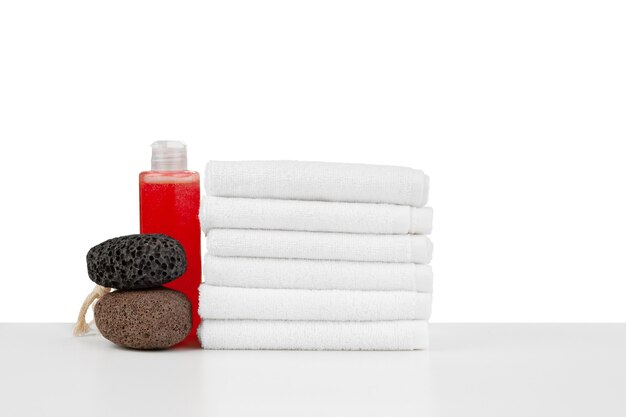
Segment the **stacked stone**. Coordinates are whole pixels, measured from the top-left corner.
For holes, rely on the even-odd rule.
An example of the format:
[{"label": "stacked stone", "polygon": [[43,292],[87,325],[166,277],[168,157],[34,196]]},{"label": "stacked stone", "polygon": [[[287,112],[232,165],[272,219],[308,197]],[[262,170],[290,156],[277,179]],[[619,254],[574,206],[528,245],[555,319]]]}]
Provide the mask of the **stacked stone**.
[{"label": "stacked stone", "polygon": [[117,290],[104,295],[96,304],[94,308],[95,323],[102,335],[111,342],[125,347],[137,349],[165,349],[182,341],[190,332],[192,325],[191,303],[183,293],[162,286],[180,277],[187,269],[187,260],[183,246],[176,240],[164,234],[140,234],[120,237],[108,240],[90,249],[87,255],[88,276],[98,285]]}]

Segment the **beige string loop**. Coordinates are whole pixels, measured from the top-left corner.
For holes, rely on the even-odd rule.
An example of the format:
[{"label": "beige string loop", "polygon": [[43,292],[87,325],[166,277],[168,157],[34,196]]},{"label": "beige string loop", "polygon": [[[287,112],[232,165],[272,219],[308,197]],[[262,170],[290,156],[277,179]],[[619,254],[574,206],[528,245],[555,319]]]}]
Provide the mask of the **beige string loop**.
[{"label": "beige string loop", "polygon": [[81,336],[87,334],[91,329],[85,318],[90,305],[103,296],[111,291],[111,289],[104,287],[97,285],[85,299],[80,310],[77,321],[73,329],[73,336]]}]

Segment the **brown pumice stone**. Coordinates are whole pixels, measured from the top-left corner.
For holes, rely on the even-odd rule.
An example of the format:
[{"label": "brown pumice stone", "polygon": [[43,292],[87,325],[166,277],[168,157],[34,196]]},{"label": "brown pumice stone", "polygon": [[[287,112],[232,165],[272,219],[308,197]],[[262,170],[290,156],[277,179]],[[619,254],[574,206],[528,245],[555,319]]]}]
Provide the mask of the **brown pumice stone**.
[{"label": "brown pumice stone", "polygon": [[182,341],[190,332],[192,325],[191,303],[183,293],[162,287],[143,290],[115,291],[104,295],[94,306],[94,317],[96,325],[103,336],[111,342],[126,347],[136,349],[164,349],[172,346]]}]

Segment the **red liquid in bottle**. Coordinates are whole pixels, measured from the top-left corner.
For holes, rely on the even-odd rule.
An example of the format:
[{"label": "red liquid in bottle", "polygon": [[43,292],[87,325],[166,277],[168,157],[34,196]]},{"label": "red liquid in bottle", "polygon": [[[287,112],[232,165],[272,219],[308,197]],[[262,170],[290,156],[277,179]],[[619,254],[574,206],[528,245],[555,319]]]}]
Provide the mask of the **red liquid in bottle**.
[{"label": "red liquid in bottle", "polygon": [[164,286],[183,292],[192,303],[192,329],[189,335],[182,343],[194,345],[198,344],[196,330],[200,322],[198,313],[199,291],[199,286],[201,282],[201,231],[198,217],[200,200],[199,173],[191,171],[150,171],[141,173],[139,178],[140,188],[140,233],[160,233],[165,234],[179,241],[185,249],[187,260],[187,270],[182,276]]}]

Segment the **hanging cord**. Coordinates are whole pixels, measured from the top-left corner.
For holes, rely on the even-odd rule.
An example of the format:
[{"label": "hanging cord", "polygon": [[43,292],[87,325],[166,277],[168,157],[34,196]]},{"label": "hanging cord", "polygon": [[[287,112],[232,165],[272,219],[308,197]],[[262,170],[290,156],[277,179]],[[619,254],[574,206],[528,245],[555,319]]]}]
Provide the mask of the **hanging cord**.
[{"label": "hanging cord", "polygon": [[73,336],[82,336],[88,333],[91,329],[89,325],[86,321],[86,315],[90,305],[103,296],[111,291],[111,288],[107,288],[99,285],[97,285],[85,299],[80,310],[77,321],[73,329]]}]

